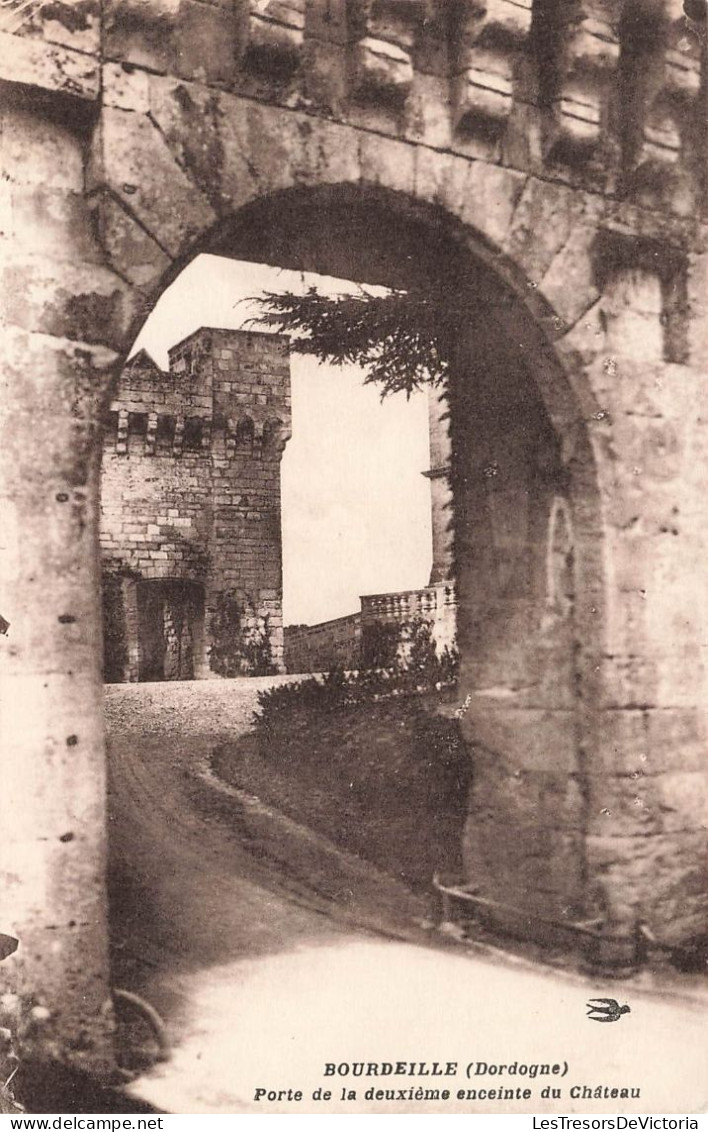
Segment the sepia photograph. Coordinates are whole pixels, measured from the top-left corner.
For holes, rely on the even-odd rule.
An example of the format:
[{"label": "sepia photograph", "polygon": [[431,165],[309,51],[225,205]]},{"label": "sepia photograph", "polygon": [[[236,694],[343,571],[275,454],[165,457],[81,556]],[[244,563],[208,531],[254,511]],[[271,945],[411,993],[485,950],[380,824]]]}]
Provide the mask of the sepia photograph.
[{"label": "sepia photograph", "polygon": [[163,1114],[609,1115],[608,1128],[698,1129],[708,1098],[708,0],[0,0],[0,1111],[19,1129],[24,1114],[126,1114],[125,1128],[161,1129]]}]

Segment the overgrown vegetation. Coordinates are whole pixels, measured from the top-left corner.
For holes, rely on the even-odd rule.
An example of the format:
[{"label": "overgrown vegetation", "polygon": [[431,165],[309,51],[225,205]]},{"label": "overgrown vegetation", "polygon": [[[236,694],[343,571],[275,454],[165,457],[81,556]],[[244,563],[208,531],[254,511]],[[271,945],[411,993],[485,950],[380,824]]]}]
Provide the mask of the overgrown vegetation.
[{"label": "overgrown vegetation", "polygon": [[381,695],[383,676],[377,681],[348,680],[343,673],[334,673],[320,681],[311,679],[294,686],[282,686],[261,697],[261,710],[254,740],[218,750],[213,761],[217,773],[350,851],[355,852],[416,889],[428,890],[434,872],[458,872],[472,767],[471,754],[460,733],[458,721],[437,714],[421,694]]},{"label": "overgrown vegetation", "polygon": [[211,621],[213,643],[208,652],[210,668],[221,677],[269,675],[276,672],[272,659],[271,633],[268,615],[257,615],[252,604],[238,595],[223,593],[218,595]]},{"label": "overgrown vegetation", "polygon": [[446,648],[437,653],[430,622],[417,618],[401,624],[374,623],[367,627],[369,634],[363,636],[363,661],[361,669],[355,673],[336,668],[323,677],[308,677],[298,682],[279,685],[258,693],[259,710],[255,718],[256,729],[265,730],[291,706],[312,712],[314,722],[320,712],[329,713],[398,696],[433,692],[453,685],[457,674],[458,659],[456,651]]},{"label": "overgrown vegetation", "polygon": [[322,678],[311,677],[294,684],[284,684],[260,692],[254,739],[250,744],[221,749],[215,756],[216,770],[230,781],[249,790],[348,849],[361,854],[414,887],[427,888],[435,870],[457,871],[472,767],[470,753],[460,733],[458,721],[435,713],[454,670],[454,657],[437,657],[428,622],[412,621],[407,659],[388,670],[364,670],[350,675],[338,669]]}]

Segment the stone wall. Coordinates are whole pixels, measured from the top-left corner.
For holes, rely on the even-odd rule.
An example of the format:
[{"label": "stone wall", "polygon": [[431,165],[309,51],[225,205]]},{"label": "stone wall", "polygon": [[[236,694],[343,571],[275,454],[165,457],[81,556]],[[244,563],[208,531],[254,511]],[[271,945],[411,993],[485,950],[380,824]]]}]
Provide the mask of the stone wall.
[{"label": "stone wall", "polygon": [[[200,678],[219,671],[212,658],[227,604],[232,610],[227,632],[241,632],[245,649],[242,671],[249,672],[248,645],[266,638],[272,666],[282,669],[282,563],[280,529],[280,459],[290,429],[289,341],[276,335],[202,328],[171,349],[168,372],[162,372],[143,351],[126,365],[108,415],[104,436],[101,490],[101,546],[105,593],[110,592],[110,622],[106,626],[106,671],[110,679]],[[192,655],[182,663],[176,656],[175,617],[182,622]],[[178,582],[196,587],[189,600],[175,602],[174,591]],[[160,640],[150,641],[150,625],[159,620],[158,638],[163,639],[163,662],[156,658]]]},{"label": "stone wall", "polygon": [[[360,598],[361,608],[358,613],[313,625],[291,626],[285,628],[285,662],[287,672],[324,672],[339,668],[354,670],[361,668],[364,661],[367,630],[376,625],[389,625],[398,627],[402,632],[414,622],[424,622],[430,626],[432,638],[440,655],[445,649],[456,650],[457,608],[454,582],[428,586],[422,589],[364,596]],[[405,661],[405,644],[400,656]]]},{"label": "stone wall", "polygon": [[[708,351],[704,22],[687,17],[681,0],[490,0],[477,4],[238,0],[56,0],[23,13],[0,33],[2,265],[2,614],[12,627],[0,640],[3,691],[0,883],[11,894],[7,925],[22,946],[3,966],[18,1017],[44,1006],[48,1022],[33,1031],[40,1055],[99,1069],[109,1058],[110,1018],[100,1010],[108,992],[98,530],[99,421],[136,332],[164,287],[199,250],[396,287],[425,286],[446,295],[461,332],[451,422],[455,503],[463,727],[484,733],[489,755],[477,765],[466,842],[468,879],[493,898],[516,892],[526,906],[563,915],[571,876],[574,906],[625,932],[644,922],[666,943],[708,930],[706,866],[708,577],[706,383]],[[548,425],[550,466],[532,451],[538,422]],[[531,872],[523,892],[516,874],[525,853],[551,866]],[[501,382],[504,427],[494,424],[497,383],[507,362],[510,376]],[[524,558],[531,568],[527,590],[517,590]],[[473,834],[476,819],[489,826],[485,842]],[[494,577],[511,550],[512,568]]]},{"label": "stone wall", "polygon": [[348,671],[358,669],[360,662],[361,640],[361,613],[356,613],[313,625],[286,626],[284,631],[285,665],[287,673],[307,673],[326,672],[338,668]]}]

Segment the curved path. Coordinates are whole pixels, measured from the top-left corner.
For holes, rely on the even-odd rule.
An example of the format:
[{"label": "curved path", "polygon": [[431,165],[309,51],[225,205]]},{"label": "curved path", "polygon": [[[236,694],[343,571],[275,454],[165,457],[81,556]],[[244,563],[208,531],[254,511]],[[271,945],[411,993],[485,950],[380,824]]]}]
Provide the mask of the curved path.
[{"label": "curved path", "polygon": [[[288,882],[243,847],[237,815],[205,796],[192,769],[221,737],[248,729],[258,689],[270,679],[107,687],[106,709],[110,756],[111,872],[116,982],[143,993],[165,1016],[175,1046],[171,1060],[130,1085],[131,1093],[163,1110],[182,1113],[310,1111],[573,1112],[676,1112],[701,1110],[705,1104],[705,1007],[651,990],[646,979],[602,985],[480,951],[463,953],[374,936],[341,921],[322,898]],[[326,1063],[401,1061],[458,1062],[458,1075],[442,1082],[424,1077],[341,1079],[324,1075]],[[522,1080],[516,1074],[464,1076],[469,1061],[506,1064],[569,1063],[568,1075],[550,1083],[564,1092],[556,1102],[540,1098],[548,1079]],[[630,1002],[633,1011],[614,1026],[598,1026],[585,1018],[585,1001],[601,993]],[[452,1087],[451,1100],[367,1100],[369,1088]],[[585,1084],[641,1088],[641,1099],[573,1100],[568,1089]],[[500,1086],[532,1088],[532,1100],[456,1100],[459,1088],[492,1088]],[[311,1099],[318,1086],[333,1092],[328,1102]],[[342,1087],[357,1091],[357,1101],[342,1099]],[[281,1099],[255,1098],[259,1088]]]}]

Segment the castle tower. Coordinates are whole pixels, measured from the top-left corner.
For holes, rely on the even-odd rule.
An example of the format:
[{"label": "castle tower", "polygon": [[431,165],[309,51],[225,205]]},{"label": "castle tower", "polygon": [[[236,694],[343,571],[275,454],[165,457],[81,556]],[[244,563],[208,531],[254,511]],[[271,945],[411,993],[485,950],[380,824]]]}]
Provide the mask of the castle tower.
[{"label": "castle tower", "polygon": [[182,679],[243,675],[283,668],[280,460],[290,429],[289,342],[283,335],[202,328],[169,350],[169,369],[164,373],[143,350],[125,366],[106,430],[103,455],[101,540],[104,586],[105,675],[108,681]]}]

